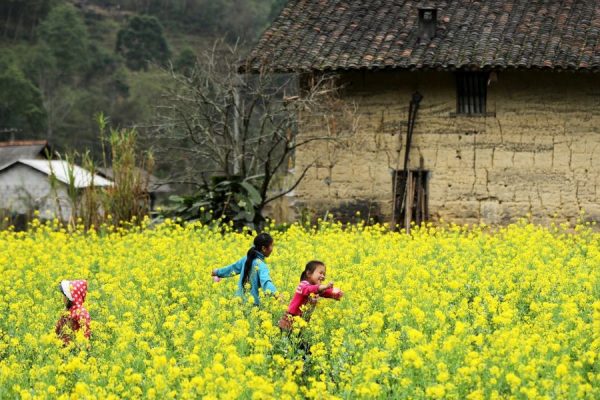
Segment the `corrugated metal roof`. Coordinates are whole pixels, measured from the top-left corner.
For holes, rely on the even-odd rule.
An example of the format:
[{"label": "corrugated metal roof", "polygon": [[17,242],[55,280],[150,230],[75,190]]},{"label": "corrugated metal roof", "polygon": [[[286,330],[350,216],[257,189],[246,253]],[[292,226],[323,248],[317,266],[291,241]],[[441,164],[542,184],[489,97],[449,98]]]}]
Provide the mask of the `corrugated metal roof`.
[{"label": "corrugated metal roof", "polygon": [[112,182],[98,175],[93,175],[87,170],[76,165],[70,165],[67,161],[61,160],[21,159],[10,164],[0,168],[0,171],[8,168],[17,163],[24,164],[49,176],[53,174],[59,181],[68,185],[70,181],[69,177],[71,174],[74,181],[74,186],[77,188],[85,188],[91,186],[93,178],[93,186],[102,187],[113,186]]}]

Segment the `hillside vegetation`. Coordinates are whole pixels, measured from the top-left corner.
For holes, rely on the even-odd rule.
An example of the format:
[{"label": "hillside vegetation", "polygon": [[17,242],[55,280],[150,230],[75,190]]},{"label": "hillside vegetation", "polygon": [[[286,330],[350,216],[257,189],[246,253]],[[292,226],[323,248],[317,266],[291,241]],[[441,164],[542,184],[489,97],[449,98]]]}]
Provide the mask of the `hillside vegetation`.
[{"label": "hillside vegetation", "polygon": [[155,108],[168,81],[161,69],[172,64],[176,68],[184,68],[194,61],[194,56],[218,39],[234,44],[242,37],[241,47],[249,47],[285,3],[281,0],[13,0],[0,3],[0,140],[15,139],[47,139],[59,150],[73,149],[77,150],[88,149],[98,152],[100,147],[94,115],[101,111],[110,116],[113,125],[124,127],[136,126],[141,129],[151,126]]}]

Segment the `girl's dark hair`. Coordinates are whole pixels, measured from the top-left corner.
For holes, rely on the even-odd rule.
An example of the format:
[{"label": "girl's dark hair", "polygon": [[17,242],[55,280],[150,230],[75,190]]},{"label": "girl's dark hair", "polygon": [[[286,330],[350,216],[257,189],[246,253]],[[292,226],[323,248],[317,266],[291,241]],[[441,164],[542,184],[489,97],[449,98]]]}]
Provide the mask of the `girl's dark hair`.
[{"label": "girl's dark hair", "polygon": [[322,262],[317,260],[312,260],[307,263],[304,270],[301,275],[300,280],[303,281],[307,279],[307,275],[313,272],[320,265],[324,266],[326,265]]},{"label": "girl's dark hair", "polygon": [[249,282],[251,273],[251,267],[253,262],[261,251],[263,247],[267,247],[273,243],[273,238],[267,233],[261,233],[255,237],[254,242],[253,241],[254,246],[250,248],[247,254],[247,258],[245,262],[244,267],[242,285],[245,286],[245,284]]},{"label": "girl's dark hair", "polygon": [[[72,307],[73,303],[72,301],[67,298],[66,307],[66,309],[70,309]],[[59,286],[59,291],[66,297],[67,297],[63,290],[62,286],[59,283],[58,288]]]}]

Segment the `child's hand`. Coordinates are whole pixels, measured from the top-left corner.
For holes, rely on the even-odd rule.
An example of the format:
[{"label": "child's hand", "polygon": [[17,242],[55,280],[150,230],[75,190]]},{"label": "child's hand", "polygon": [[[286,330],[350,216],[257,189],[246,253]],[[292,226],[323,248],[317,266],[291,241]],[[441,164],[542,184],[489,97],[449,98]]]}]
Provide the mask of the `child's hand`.
[{"label": "child's hand", "polygon": [[333,288],[332,293],[338,301],[343,295],[345,294],[340,290],[342,289],[337,288]]},{"label": "child's hand", "polygon": [[217,275],[216,270],[212,270],[214,271],[211,271],[211,275],[213,279],[214,282],[218,282],[222,279]]},{"label": "child's hand", "polygon": [[333,287],[333,282],[329,282],[327,285],[323,284],[319,286],[319,291],[321,292],[325,290],[329,289]]},{"label": "child's hand", "polygon": [[281,304],[285,304],[286,302],[285,298],[284,297],[281,293],[276,293],[274,296],[277,301]]}]

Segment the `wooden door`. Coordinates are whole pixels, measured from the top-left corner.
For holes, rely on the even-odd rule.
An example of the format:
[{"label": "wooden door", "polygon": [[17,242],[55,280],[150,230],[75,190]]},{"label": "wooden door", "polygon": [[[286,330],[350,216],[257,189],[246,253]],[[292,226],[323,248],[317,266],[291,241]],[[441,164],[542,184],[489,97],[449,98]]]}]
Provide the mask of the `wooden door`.
[{"label": "wooden door", "polygon": [[407,233],[410,232],[410,227],[413,221],[417,226],[429,219],[428,198],[428,185],[429,171],[418,169],[420,170],[399,171],[395,171],[394,176],[394,224],[401,228],[405,229]]}]

